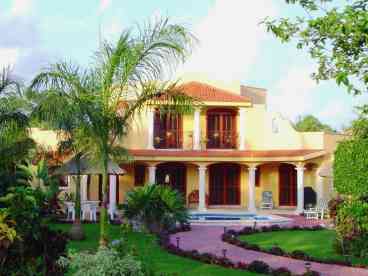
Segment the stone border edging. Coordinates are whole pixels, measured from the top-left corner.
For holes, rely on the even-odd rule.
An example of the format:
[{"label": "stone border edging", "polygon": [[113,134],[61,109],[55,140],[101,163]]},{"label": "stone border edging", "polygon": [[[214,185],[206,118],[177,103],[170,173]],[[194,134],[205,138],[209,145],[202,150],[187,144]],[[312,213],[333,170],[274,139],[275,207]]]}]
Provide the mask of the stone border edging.
[{"label": "stone border edging", "polygon": [[277,225],[273,225],[271,226],[264,226],[258,229],[251,227],[245,227],[241,230],[238,231],[234,230],[229,230],[225,232],[222,236],[222,241],[230,244],[244,249],[256,251],[273,255],[278,256],[287,257],[292,259],[301,260],[308,262],[315,262],[325,264],[329,264],[360,268],[368,268],[368,265],[356,265],[351,263],[347,261],[329,260],[317,258],[309,255],[303,251],[299,250],[295,250],[291,252],[286,252],[281,247],[275,246],[269,249],[265,249],[256,244],[251,244],[245,241],[238,240],[238,236],[243,235],[250,235],[254,234],[274,232],[283,231],[316,231],[321,230],[326,228],[318,225],[310,227],[307,226],[303,227],[298,226],[288,227],[283,228]]},{"label": "stone border edging", "polygon": [[262,261],[257,260],[250,263],[240,262],[235,263],[225,256],[223,257],[219,257],[214,254],[210,253],[200,253],[196,250],[192,250],[190,251],[181,249],[180,247],[173,245],[170,241],[170,235],[175,234],[181,232],[187,232],[192,230],[191,229],[190,224],[167,232],[161,233],[158,237],[158,241],[161,248],[170,253],[182,257],[187,258],[198,261],[202,263],[216,265],[226,268],[230,268],[240,270],[263,274],[273,276],[320,276],[320,273],[312,270],[308,272],[301,274],[293,274],[288,268],[284,267],[280,267],[275,269],[270,266],[266,263]]}]

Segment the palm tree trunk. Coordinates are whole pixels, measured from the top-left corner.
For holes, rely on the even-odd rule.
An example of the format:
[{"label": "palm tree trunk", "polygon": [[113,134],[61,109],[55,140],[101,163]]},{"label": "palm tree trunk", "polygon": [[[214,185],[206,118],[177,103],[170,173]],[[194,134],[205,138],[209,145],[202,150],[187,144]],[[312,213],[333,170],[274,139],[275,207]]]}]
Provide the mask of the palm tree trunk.
[{"label": "palm tree trunk", "polygon": [[81,216],[80,218],[81,210],[81,196],[80,192],[81,188],[81,178],[80,159],[81,159],[79,154],[76,155],[76,159],[77,173],[78,171],[77,178],[76,189],[75,206],[75,210],[76,214],[75,215],[75,219],[71,228],[69,232],[69,235],[72,240],[81,240],[85,239],[85,235],[81,224]]},{"label": "palm tree trunk", "polygon": [[104,158],[103,159],[103,163],[102,167],[103,171],[103,178],[102,189],[103,201],[102,206],[100,210],[100,242],[99,240],[100,247],[107,247],[108,243],[108,216],[107,212],[108,196],[108,191],[109,187],[108,182],[108,158],[106,157]]}]

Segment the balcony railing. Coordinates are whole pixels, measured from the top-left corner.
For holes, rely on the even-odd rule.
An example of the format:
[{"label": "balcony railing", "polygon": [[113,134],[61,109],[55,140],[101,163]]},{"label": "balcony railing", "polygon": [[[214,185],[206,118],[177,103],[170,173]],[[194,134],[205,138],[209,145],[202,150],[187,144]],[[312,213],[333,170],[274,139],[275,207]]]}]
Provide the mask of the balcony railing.
[{"label": "balcony railing", "polygon": [[178,149],[182,148],[183,145],[182,136],[183,138],[182,131],[174,130],[157,130],[155,131],[154,142],[154,147],[160,149]]},{"label": "balcony railing", "polygon": [[232,131],[210,131],[208,132],[207,133],[206,144],[206,148],[209,149],[236,149],[237,147],[237,142],[238,136],[236,132]]},{"label": "balcony railing", "polygon": [[[154,142],[154,147],[157,149],[173,149],[194,150],[194,142],[193,131],[163,131],[155,131]],[[200,140],[200,150],[213,149],[236,149],[238,146],[238,134],[233,131],[212,131],[206,134],[202,133]]]}]

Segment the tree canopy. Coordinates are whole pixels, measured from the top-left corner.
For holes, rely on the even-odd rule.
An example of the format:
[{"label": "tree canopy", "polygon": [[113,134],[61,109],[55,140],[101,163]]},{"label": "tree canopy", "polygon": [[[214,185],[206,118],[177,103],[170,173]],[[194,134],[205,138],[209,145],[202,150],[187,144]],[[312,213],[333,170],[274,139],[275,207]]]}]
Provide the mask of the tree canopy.
[{"label": "tree canopy", "polygon": [[306,11],[306,16],[304,17],[273,19],[268,18],[264,21],[268,30],[274,34],[283,42],[296,41],[297,48],[302,49],[307,49],[312,59],[316,60],[319,66],[317,71],[312,74],[313,78],[318,81],[323,80],[335,80],[337,84],[346,87],[349,92],[355,94],[359,94],[367,91],[368,81],[368,2],[361,0],[347,0],[343,1],[331,0],[285,0],[288,4],[297,5]]},{"label": "tree canopy", "polygon": [[176,112],[183,113],[192,111],[194,100],[181,91],[175,82],[163,81],[165,73],[178,62],[185,61],[191,51],[195,39],[188,29],[178,24],[173,24],[167,19],[162,19],[152,23],[145,24],[133,30],[124,30],[116,44],[106,42],[102,43],[96,55],[95,62],[90,68],[85,69],[72,63],[66,62],[54,64],[42,72],[33,80],[32,88],[42,93],[46,92],[51,98],[44,103],[43,109],[47,110],[46,114],[59,113],[61,117],[70,117],[63,106],[63,101],[72,103],[64,106],[71,110],[71,114],[77,117],[69,122],[78,123],[78,127],[73,130],[73,143],[83,155],[96,162],[101,169],[103,177],[102,200],[100,223],[100,244],[106,247],[108,240],[107,222],[108,188],[108,160],[114,160],[120,163],[128,154],[127,150],[122,147],[122,142],[136,114],[145,110],[148,103],[159,107],[165,112]]},{"label": "tree canopy", "polygon": [[333,128],[326,124],[322,123],[319,119],[312,115],[307,115],[303,117],[299,117],[297,121],[294,126],[297,131],[305,132],[312,131],[320,131],[335,132],[335,130],[333,130]]}]

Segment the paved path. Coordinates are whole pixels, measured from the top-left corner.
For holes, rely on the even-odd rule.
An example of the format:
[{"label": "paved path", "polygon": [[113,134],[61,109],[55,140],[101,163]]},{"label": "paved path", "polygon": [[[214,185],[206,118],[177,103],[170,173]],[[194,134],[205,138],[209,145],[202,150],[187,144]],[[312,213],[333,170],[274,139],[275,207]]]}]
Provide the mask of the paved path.
[{"label": "paved path", "polygon": [[[185,250],[197,250],[202,253],[212,253],[222,257],[222,250],[227,248],[227,257],[234,262],[243,261],[241,262],[249,263],[255,260],[261,260],[267,263],[273,268],[286,267],[294,273],[303,274],[305,271],[304,261],[297,260],[249,250],[246,250],[230,244],[225,243],[221,240],[221,236],[223,233],[223,226],[205,226],[193,225],[191,231],[176,234],[171,236],[171,242],[176,245],[176,237],[180,237],[180,247]],[[368,270],[359,268],[347,267],[336,265],[323,264],[312,262],[312,269],[320,272],[324,276],[368,276]],[[238,230],[242,227],[237,226],[231,227],[227,225],[227,229],[233,229]]]}]

